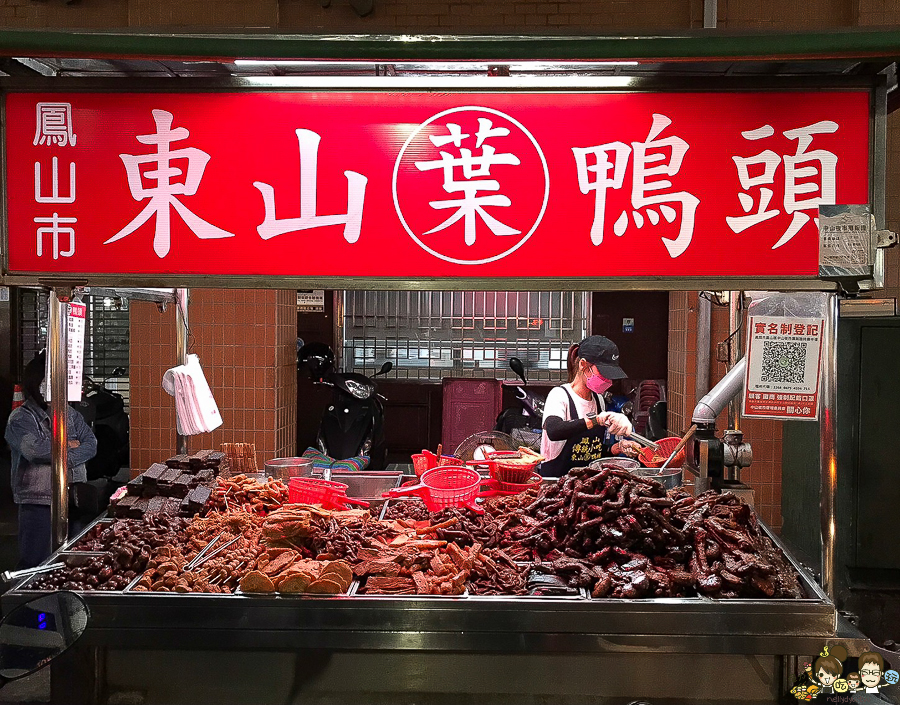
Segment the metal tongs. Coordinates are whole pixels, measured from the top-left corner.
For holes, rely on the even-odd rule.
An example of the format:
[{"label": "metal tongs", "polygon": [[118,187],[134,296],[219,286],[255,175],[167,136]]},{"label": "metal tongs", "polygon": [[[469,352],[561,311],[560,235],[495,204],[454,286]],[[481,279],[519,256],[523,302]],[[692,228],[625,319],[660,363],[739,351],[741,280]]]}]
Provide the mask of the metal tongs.
[{"label": "metal tongs", "polygon": [[12,582],[26,577],[30,577],[41,573],[50,572],[67,567],[65,563],[61,562],[48,565],[13,571],[5,571],[0,574],[0,578],[4,582]]},{"label": "metal tongs", "polygon": [[207,545],[193,560],[184,567],[185,572],[194,570],[229,547],[241,538],[241,533],[231,540],[212,551],[212,547],[224,536],[224,531],[211,540]]},{"label": "metal tongs", "polygon": [[202,561],[216,543],[221,539],[225,532],[221,532],[208,543],[188,564],[184,566],[183,570],[186,572],[191,570],[201,561]]},{"label": "metal tongs", "polygon": [[658,452],[660,445],[632,431],[627,437],[637,442],[642,445],[651,449]]},{"label": "metal tongs", "polygon": [[196,569],[206,562],[222,552],[241,538],[240,533],[239,535],[216,549],[202,557],[199,561],[196,561],[192,567],[192,569]]}]

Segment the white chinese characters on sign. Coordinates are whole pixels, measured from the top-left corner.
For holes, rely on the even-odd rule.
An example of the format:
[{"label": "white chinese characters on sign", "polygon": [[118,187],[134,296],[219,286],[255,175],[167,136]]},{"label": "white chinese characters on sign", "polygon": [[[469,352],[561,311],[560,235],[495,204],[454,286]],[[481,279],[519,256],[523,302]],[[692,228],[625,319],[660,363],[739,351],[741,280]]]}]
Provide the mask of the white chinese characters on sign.
[{"label": "white chinese characters on sign", "polygon": [[539,226],[547,207],[550,182],[547,161],[537,140],[522,123],[502,111],[478,105],[467,105],[438,112],[417,126],[408,136],[395,161],[392,185],[394,205],[401,225],[416,244],[434,257],[459,265],[480,265],[499,260],[521,248]]},{"label": "white chinese characters on sign", "polygon": [[[464,218],[464,240],[466,245],[472,246],[476,240],[476,215],[480,216],[493,234],[498,236],[519,235],[521,231],[504,224],[486,211],[486,207],[509,207],[512,201],[503,194],[478,196],[478,191],[498,191],[500,187],[498,180],[478,177],[489,177],[492,166],[501,164],[520,165],[520,159],[510,152],[497,154],[494,145],[485,144],[488,139],[507,136],[511,133],[507,127],[494,128],[492,119],[480,117],[478,121],[478,130],[475,135],[475,149],[481,149],[481,154],[473,154],[473,150],[462,146],[464,140],[470,138],[471,134],[463,133],[459,124],[447,123],[449,136],[430,136],[431,141],[438,149],[452,143],[459,151],[459,157],[455,156],[446,151],[440,151],[440,159],[427,161],[416,161],[415,165],[421,171],[441,169],[444,177],[443,189],[448,193],[462,193],[462,198],[430,201],[429,205],[435,209],[457,208],[456,212],[443,222],[425,233],[426,235],[441,231]],[[462,180],[456,181],[456,169],[461,169]]]},{"label": "white chinese characters on sign", "polygon": [[[640,230],[645,224],[645,216],[655,227],[660,221],[660,212],[668,223],[674,222],[679,212],[669,204],[681,204],[681,220],[678,234],[674,239],[663,237],[662,240],[671,258],[677,258],[685,252],[692,240],[696,213],[700,200],[694,195],[686,191],[672,192],[673,184],[668,178],[679,172],[689,146],[685,140],[675,136],[659,139],[660,133],[673,122],[665,115],[655,114],[647,139],[642,142],[633,142],[630,147],[620,141],[586,148],[571,148],[575,158],[580,191],[586,195],[591,191],[595,191],[594,216],[591,232],[592,243],[597,246],[602,242],[605,223],[606,197],[608,189],[622,189],[629,156],[633,153],[631,204],[633,224]],[[623,211],[614,223],[614,234],[623,236],[629,225],[627,212]],[[589,164],[588,157],[594,162]]]},{"label": "white chinese characters on sign", "polygon": [[66,102],[39,102],[36,106],[36,129],[33,142],[34,146],[43,145],[76,146],[77,137],[74,133],[71,104]]},{"label": "white chinese characters on sign", "polygon": [[[784,194],[783,205],[785,213],[792,214],[792,220],[772,249],[777,249],[791,240],[813,217],[804,211],[817,211],[819,205],[830,205],[835,203],[837,156],[833,153],[822,149],[809,151],[814,135],[835,133],[839,125],[832,121],[821,121],[805,127],[784,131],[784,136],[797,142],[795,153],[781,157],[769,148],[749,157],[733,156],[743,192],[737,194],[745,216],[726,217],[726,222],[733,232],[739,233],[779,215],[781,210],[769,208],[774,192],[763,185],[773,185],[779,165],[784,161]],[[750,141],[762,140],[774,136],[774,129],[768,124],[757,129],[743,132],[741,136]],[[754,199],[749,190],[760,187],[758,205],[754,211]],[[758,169],[762,171],[755,176],[751,176],[751,168]]]},{"label": "white chinese characters on sign", "polygon": [[338,224],[344,224],[344,238],[349,243],[355,243],[359,239],[361,228],[367,178],[361,174],[351,171],[344,171],[348,187],[348,205],[346,214],[334,215],[317,215],[317,179],[318,153],[321,136],[314,132],[306,129],[296,129],[300,156],[300,216],[295,218],[286,218],[280,219],[276,218],[274,189],[271,185],[255,180],[254,185],[262,194],[265,210],[264,222],[256,228],[261,238],[265,240],[285,233]]},{"label": "white chinese characters on sign", "polygon": [[[71,227],[61,227],[65,224],[72,224],[78,221],[76,217],[60,217],[58,213],[54,212],[51,217],[34,217],[34,223],[48,223],[49,226],[38,228],[36,247],[38,257],[42,257],[44,249],[43,244],[45,235],[50,236],[53,260],[62,257],[72,257],[75,253],[75,230]],[[68,249],[60,250],[60,236],[68,236]]]},{"label": "white chinese characters on sign", "polygon": [[[125,166],[129,187],[133,198],[138,201],[149,198],[150,202],[130,223],[103,244],[109,244],[125,237],[135,231],[152,217],[156,216],[155,227],[154,250],[158,257],[163,258],[169,253],[171,241],[170,226],[170,208],[175,208],[193,233],[202,239],[234,237],[234,234],[212,225],[189,210],[176,196],[195,196],[210,156],[198,148],[186,147],[173,150],[169,146],[174,142],[184,140],[189,136],[189,131],[182,127],[172,129],[173,114],[164,110],[151,110],[156,126],[156,134],[138,135],[137,140],[143,144],[156,145],[156,153],[141,155],[119,154]],[[173,159],[187,159],[187,167],[184,182],[172,182],[172,178],[182,175],[182,170],[171,165]],[[156,169],[144,172],[144,176],[158,183],[153,188],[144,188],[141,170],[141,164],[156,164]]]},{"label": "white chinese characters on sign", "polygon": [[42,195],[41,182],[41,169],[40,162],[35,162],[34,167],[34,193],[35,201],[39,203],[48,203],[69,204],[74,203],[76,196],[75,178],[76,170],[75,163],[70,161],[69,168],[69,195],[60,195],[59,190],[59,180],[58,157],[52,157],[51,180],[52,184],[51,193],[49,196]]},{"label": "white chinese characters on sign", "polygon": [[[74,147],[77,140],[74,130],[72,103],[37,102],[36,107],[36,122],[33,146],[45,145],[51,147]],[[54,260],[64,257],[72,257],[75,253],[75,229],[70,226],[77,222],[77,218],[62,216],[57,212],[53,212],[51,216],[33,218],[33,222],[39,226],[36,231],[36,255],[43,258],[45,238],[49,238],[51,254]],[[42,170],[40,161],[34,162],[34,199],[36,203],[68,205],[76,201],[76,166],[74,161],[69,163],[69,187],[67,196],[60,194],[58,156],[51,156],[51,188],[49,196],[43,193],[41,181]],[[65,239],[62,248],[60,239]]]}]

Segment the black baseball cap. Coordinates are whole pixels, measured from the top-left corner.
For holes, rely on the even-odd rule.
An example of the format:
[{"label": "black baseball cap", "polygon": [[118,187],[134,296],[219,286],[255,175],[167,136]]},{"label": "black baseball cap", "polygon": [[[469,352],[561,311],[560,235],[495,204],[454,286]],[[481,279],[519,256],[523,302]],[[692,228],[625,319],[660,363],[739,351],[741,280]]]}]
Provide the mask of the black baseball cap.
[{"label": "black baseball cap", "polygon": [[599,372],[608,379],[613,380],[627,378],[626,374],[619,365],[619,350],[615,343],[604,336],[594,335],[586,338],[579,343],[577,355],[596,367]]}]

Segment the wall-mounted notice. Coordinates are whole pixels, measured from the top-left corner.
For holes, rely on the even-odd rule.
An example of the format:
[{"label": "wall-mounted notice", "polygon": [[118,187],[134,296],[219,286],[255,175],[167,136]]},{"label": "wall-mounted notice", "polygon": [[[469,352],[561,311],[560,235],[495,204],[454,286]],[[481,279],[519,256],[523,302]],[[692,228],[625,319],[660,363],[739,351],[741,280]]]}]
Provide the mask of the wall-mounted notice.
[{"label": "wall-mounted notice", "polygon": [[789,420],[803,419],[817,420],[824,319],[751,316],[749,322],[747,376],[744,391],[743,416]]}]

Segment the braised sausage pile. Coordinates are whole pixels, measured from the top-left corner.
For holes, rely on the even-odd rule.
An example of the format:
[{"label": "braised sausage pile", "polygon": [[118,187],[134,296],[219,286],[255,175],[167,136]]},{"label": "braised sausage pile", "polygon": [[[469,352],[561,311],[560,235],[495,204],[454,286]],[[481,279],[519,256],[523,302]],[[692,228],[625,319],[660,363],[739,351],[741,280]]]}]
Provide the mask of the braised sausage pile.
[{"label": "braised sausage pile", "polygon": [[706,595],[713,597],[800,597],[804,596],[796,575],[780,551],[762,533],[749,506],[730,493],[707,492],[696,498],[678,489],[667,493],[658,482],[609,466],[598,469],[577,468],[544,489],[533,503],[526,508],[518,526],[504,531],[502,545],[515,555],[531,554],[537,569],[564,577],[570,585],[590,589],[594,597],[656,597]]}]

